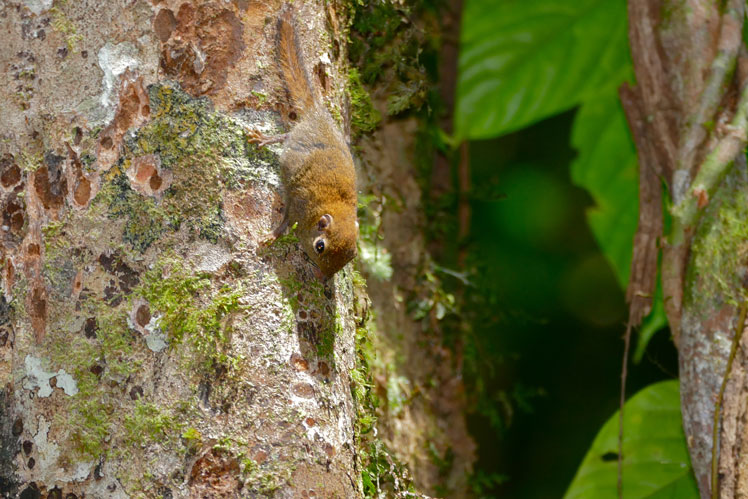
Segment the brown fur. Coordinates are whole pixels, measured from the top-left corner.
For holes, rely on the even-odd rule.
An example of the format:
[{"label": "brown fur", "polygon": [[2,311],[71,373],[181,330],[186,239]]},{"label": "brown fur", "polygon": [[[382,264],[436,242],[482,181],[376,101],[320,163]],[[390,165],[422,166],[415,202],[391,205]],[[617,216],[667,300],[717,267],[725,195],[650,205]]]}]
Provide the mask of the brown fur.
[{"label": "brown fur", "polygon": [[295,21],[291,4],[284,4],[282,8],[278,23],[278,29],[276,41],[276,47],[280,69],[285,83],[291,97],[292,103],[298,112],[302,113],[313,106],[315,102],[319,100],[315,94],[305,67],[303,63],[303,58],[296,34]]},{"label": "brown fur", "polygon": [[[330,277],[356,256],[356,242],[358,234],[356,215],[357,201],[355,172],[351,155],[343,136],[311,84],[304,66],[300,48],[296,35],[295,23],[290,5],[286,4],[282,10],[278,25],[277,48],[281,71],[293,102],[299,109],[301,119],[293,128],[284,143],[284,149],[280,159],[283,179],[286,189],[286,215],[283,223],[298,224],[297,232],[303,248],[312,261],[318,266],[325,277]],[[325,250],[319,255],[315,249],[315,243],[319,237],[324,238]],[[323,215],[329,215],[332,221],[328,227],[320,228],[318,224]]]}]

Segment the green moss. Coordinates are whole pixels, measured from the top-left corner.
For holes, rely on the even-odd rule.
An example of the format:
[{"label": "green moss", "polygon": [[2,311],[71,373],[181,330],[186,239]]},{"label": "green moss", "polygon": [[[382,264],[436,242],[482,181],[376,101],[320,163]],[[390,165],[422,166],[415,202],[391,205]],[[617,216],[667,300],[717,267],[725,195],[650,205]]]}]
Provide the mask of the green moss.
[{"label": "green moss", "polygon": [[182,434],[181,437],[183,441],[184,446],[190,453],[194,453],[198,451],[202,445],[202,436],[200,432],[196,429],[192,427],[188,427]]},{"label": "green moss", "polygon": [[438,10],[433,2],[417,1],[408,3],[386,2],[368,2],[352,5],[353,22],[351,27],[349,53],[352,64],[359,69],[360,79],[365,85],[371,86],[376,83],[378,88],[384,88],[388,96],[388,114],[395,115],[410,110],[419,110],[428,102],[431,85],[431,80],[435,79],[438,41],[435,37],[427,34],[439,31],[429,24],[438,22]]},{"label": "green moss", "polygon": [[154,199],[140,195],[131,188],[129,181],[124,171],[124,166],[121,162],[110,170],[107,181],[93,202],[94,206],[101,204],[106,206],[108,217],[114,221],[124,220],[123,234],[121,238],[135,250],[142,253],[163,235],[167,230],[178,228],[178,220],[171,217],[158,205]]},{"label": "green moss", "polygon": [[333,327],[324,328],[319,335],[316,345],[317,355],[321,357],[325,357],[331,360],[334,360],[334,349],[336,338],[340,337],[343,333],[343,329],[336,317]]},{"label": "green moss", "polygon": [[27,150],[22,150],[20,153],[20,161],[18,161],[18,165],[23,171],[28,172],[33,172],[42,166],[43,162],[43,155],[41,151],[37,151],[35,152]]},{"label": "green moss", "polygon": [[236,285],[232,288],[225,285],[214,291],[209,274],[192,274],[177,261],[168,261],[158,265],[143,276],[143,284],[135,291],[150,303],[152,309],[161,314],[159,325],[167,334],[172,344],[178,344],[185,340],[189,341],[196,353],[195,359],[205,368],[218,365],[230,365],[236,362],[238,357],[227,354],[230,325],[225,319],[231,314],[243,308],[238,301],[242,294],[242,286]]},{"label": "green moss", "polygon": [[357,69],[353,68],[349,71],[348,86],[348,91],[351,103],[351,123],[354,134],[370,133],[378,126],[381,121],[381,115],[374,107],[370,96],[368,92],[364,87]]},{"label": "green moss", "polygon": [[[267,175],[268,168],[277,168],[277,156],[268,150],[249,145],[244,127],[224,114],[214,112],[208,99],[195,99],[171,85],[154,85],[148,88],[151,118],[143,127],[126,136],[123,156],[106,176],[106,181],[94,202],[107,205],[111,219],[124,220],[123,239],[137,251],[144,252],[166,232],[177,230],[185,223],[192,234],[215,243],[221,236],[225,223],[222,205],[222,193],[226,188],[233,189],[241,187],[247,180],[258,180]],[[162,168],[172,172],[172,182],[160,200],[138,193],[131,188],[126,172],[134,159],[149,154],[157,155]]]},{"label": "green moss", "polygon": [[68,248],[71,244],[63,237],[64,233],[65,222],[62,219],[57,221],[52,221],[42,227],[42,231],[45,248],[45,254],[47,255],[55,253],[59,250]]},{"label": "green moss", "polygon": [[241,460],[241,470],[243,474],[250,474],[255,472],[258,468],[257,463],[250,458],[245,458]]},{"label": "green moss", "polygon": [[166,441],[173,440],[176,434],[175,432],[179,430],[179,425],[174,417],[152,403],[148,403],[138,400],[135,405],[133,411],[124,418],[123,425],[125,432],[125,442],[130,445],[142,445],[148,442],[157,441],[162,443]]},{"label": "green moss", "polygon": [[[134,338],[127,325],[125,314],[101,305],[97,310],[97,327],[96,339],[86,339],[77,334],[65,334],[59,330],[52,338],[49,350],[52,362],[72,374],[77,383],[79,392],[68,400],[67,411],[58,413],[57,424],[67,428],[71,446],[80,457],[97,459],[109,451],[108,443],[118,426],[118,416],[122,411],[115,403],[122,395],[115,387],[139,368],[140,362],[134,355]],[[98,375],[94,365],[100,369]]]},{"label": "green moss", "polygon": [[726,180],[707,208],[692,243],[691,263],[688,267],[686,299],[702,308],[712,309],[722,304],[738,305],[748,297],[743,284],[748,273],[745,263],[748,259],[748,181],[738,172]]},{"label": "green moss", "polygon": [[65,14],[62,9],[68,4],[67,0],[58,0],[53,7],[49,11],[52,17],[52,28],[64,36],[68,50],[72,53],[76,53],[78,44],[84,38],[79,34],[75,25]]}]

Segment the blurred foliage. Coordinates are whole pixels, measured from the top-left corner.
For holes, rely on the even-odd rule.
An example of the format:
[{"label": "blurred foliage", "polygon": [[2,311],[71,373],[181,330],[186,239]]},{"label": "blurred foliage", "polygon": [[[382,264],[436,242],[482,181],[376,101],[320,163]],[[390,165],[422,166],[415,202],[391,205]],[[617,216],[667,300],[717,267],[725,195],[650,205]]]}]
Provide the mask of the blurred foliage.
[{"label": "blurred foliage", "polygon": [[427,103],[434,79],[439,42],[434,34],[439,32],[437,27],[438,9],[443,2],[439,0],[420,0],[406,3],[387,1],[368,2],[357,7],[354,13],[349,46],[349,58],[356,70],[355,78],[367,86],[373,86],[376,82],[378,91],[387,95],[387,114],[397,115],[409,110],[418,110]]},{"label": "blurred foliage", "polygon": [[[624,406],[624,423],[625,433],[623,445],[624,460],[623,477],[623,490],[626,498],[673,498],[686,499],[699,497],[698,488],[690,466],[689,456],[681,423],[679,389],[678,381],[665,381],[650,386],[633,396]],[[618,411],[604,425],[595,439],[564,498],[566,499],[616,499],[617,493]]]},{"label": "blurred foliage", "polygon": [[569,109],[619,84],[630,76],[625,0],[509,0],[498,2],[491,0],[467,0],[464,7],[459,68],[458,99],[455,121],[458,136],[468,139],[491,138],[523,127],[547,117]]},{"label": "blurred foliage", "polygon": [[[619,84],[632,79],[633,73],[628,49],[625,0],[590,0],[574,2],[560,2],[553,0],[507,1],[498,6],[487,0],[467,0],[464,13],[456,117],[457,136],[472,139],[498,136],[575,106],[581,106],[573,125],[572,144],[580,153],[570,168],[573,182],[589,191],[596,205],[588,211],[588,221],[605,256],[611,263],[624,290],[630,270],[633,236],[636,230],[638,213],[637,163],[635,150],[617,93]],[[643,325],[635,359],[640,360],[652,335],[666,325],[663,304],[656,303],[652,314]]]},{"label": "blurred foliage", "polygon": [[[537,392],[553,399],[571,389],[552,377],[563,362],[554,357],[543,365],[544,349],[557,345],[556,356],[568,355],[565,362],[592,366],[605,363],[620,370],[620,342],[611,357],[599,358],[604,349],[602,337],[599,352],[584,356],[589,332],[605,329],[623,334],[622,293],[627,286],[638,215],[638,170],[636,153],[617,93],[619,85],[634,78],[628,49],[626,0],[508,0],[498,3],[487,0],[464,0],[454,138],[441,140],[448,148],[461,141],[505,137],[498,143],[476,154],[476,143],[472,142],[470,167],[476,188],[471,194],[473,221],[468,264],[472,270],[463,308],[472,327],[463,327],[465,342],[465,378],[479,419],[510,439],[509,425],[522,426],[515,416],[520,406],[502,379],[524,380],[528,386],[545,386]],[[588,192],[593,205],[586,208],[586,219],[602,255],[587,250],[585,236],[573,225],[584,196],[570,189],[557,168],[564,168],[571,181]],[[659,288],[652,313],[641,329],[634,360],[641,361],[654,334],[666,325]],[[563,120],[550,127],[534,124],[576,107],[569,144],[579,153],[575,158],[563,158]],[[627,478],[632,484],[649,477],[633,468]],[[594,382],[588,378],[577,390],[592,395]],[[508,354],[513,347],[531,357],[519,361]],[[454,209],[458,198],[453,194],[439,200]],[[634,404],[626,415],[635,421],[642,406]],[[533,339],[514,339],[518,333],[535,335],[536,352],[532,352]],[[610,292],[611,269],[619,286],[616,293]],[[612,406],[597,401],[594,410],[612,411]],[[653,449],[641,446],[636,455],[642,459]],[[498,203],[495,185],[500,186],[506,198]],[[545,403],[531,398],[525,409]],[[647,473],[659,474],[658,466],[650,465]],[[586,371],[582,365],[573,366],[576,372]],[[494,492],[507,490],[494,483]],[[577,341],[578,352],[567,344]],[[528,488],[549,492],[534,484]],[[509,473],[510,481],[523,478]],[[662,345],[674,353],[668,341]],[[509,324],[516,331],[504,331]],[[677,402],[671,409],[678,413]]]}]

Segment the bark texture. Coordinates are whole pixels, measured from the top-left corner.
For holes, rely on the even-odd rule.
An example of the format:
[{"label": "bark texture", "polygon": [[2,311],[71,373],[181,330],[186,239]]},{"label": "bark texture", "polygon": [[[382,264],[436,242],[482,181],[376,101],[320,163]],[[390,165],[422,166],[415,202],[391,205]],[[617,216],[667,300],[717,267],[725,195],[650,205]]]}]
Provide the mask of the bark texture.
[{"label": "bark texture", "polygon": [[[636,325],[650,309],[655,283],[653,275],[659,245],[662,249],[662,274],[666,313],[679,353],[683,420],[692,462],[702,497],[712,497],[712,448],[717,445],[719,468],[718,484],[720,497],[742,497],[748,494],[746,468],[746,395],[748,391],[748,358],[743,355],[746,337],[729,374],[725,372],[741,306],[745,301],[748,230],[746,204],[748,193],[748,175],[744,152],[746,140],[746,87],[748,68],[741,33],[746,8],[744,1],[706,2],[698,0],[646,0],[629,2],[629,33],[637,81],[635,88],[622,87],[621,95],[638,152],[640,164],[640,216],[628,295],[631,321]],[[672,201],[672,229],[666,239],[662,239],[660,184],[664,180]],[[720,420],[719,442],[713,443],[715,407],[724,376],[729,376]]]},{"label": "bark texture", "polygon": [[[276,149],[259,150],[247,142],[247,126],[272,133],[287,125],[286,99],[274,59],[275,17],[281,2],[215,1],[80,1],[27,0],[0,4],[0,68],[0,181],[2,289],[0,322],[0,495],[31,497],[131,497],[356,497],[362,494],[354,438],[355,409],[350,387],[355,358],[352,266],[348,266],[326,285],[320,283],[291,235],[266,249],[259,243],[282,216]],[[333,4],[295,2],[303,53],[334,115],[343,116],[345,52],[341,21]]]},{"label": "bark texture", "polygon": [[468,497],[468,481],[476,455],[476,446],[467,430],[464,411],[466,401],[459,360],[456,354],[444,345],[442,330],[436,317],[436,307],[432,307],[422,320],[414,320],[409,304],[417,302],[433,303],[439,290],[433,281],[432,265],[421,230],[424,225],[421,192],[412,169],[402,166],[416,164],[414,143],[418,125],[414,119],[387,121],[373,139],[362,141],[362,156],[366,162],[373,192],[388,200],[381,210],[381,249],[391,258],[393,274],[391,283],[369,278],[368,289],[375,311],[374,321],[377,332],[378,363],[373,371],[378,392],[382,400],[378,429],[384,441],[399,459],[408,465],[418,490],[440,497]]}]

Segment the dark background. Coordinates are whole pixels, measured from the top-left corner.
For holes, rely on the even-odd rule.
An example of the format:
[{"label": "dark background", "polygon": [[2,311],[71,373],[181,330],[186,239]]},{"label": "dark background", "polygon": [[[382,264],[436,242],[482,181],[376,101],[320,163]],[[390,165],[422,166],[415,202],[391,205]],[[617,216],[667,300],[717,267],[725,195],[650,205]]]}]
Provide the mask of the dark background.
[{"label": "dark background", "polygon": [[[471,324],[465,346],[466,380],[473,408],[468,420],[470,431],[479,444],[478,474],[492,478],[476,488],[477,495],[486,497],[537,498],[562,497],[600,426],[617,411],[626,313],[624,293],[596,243],[586,221],[585,210],[594,204],[586,191],[571,184],[568,168],[576,153],[568,146],[574,112],[569,112],[496,140],[470,143],[470,165],[474,190],[472,197],[472,231],[467,247],[468,266],[476,269],[473,283],[465,289],[466,304],[465,317]],[[629,396],[652,382],[677,377],[677,354],[666,331],[656,333],[641,363],[630,368],[627,392]]]}]

